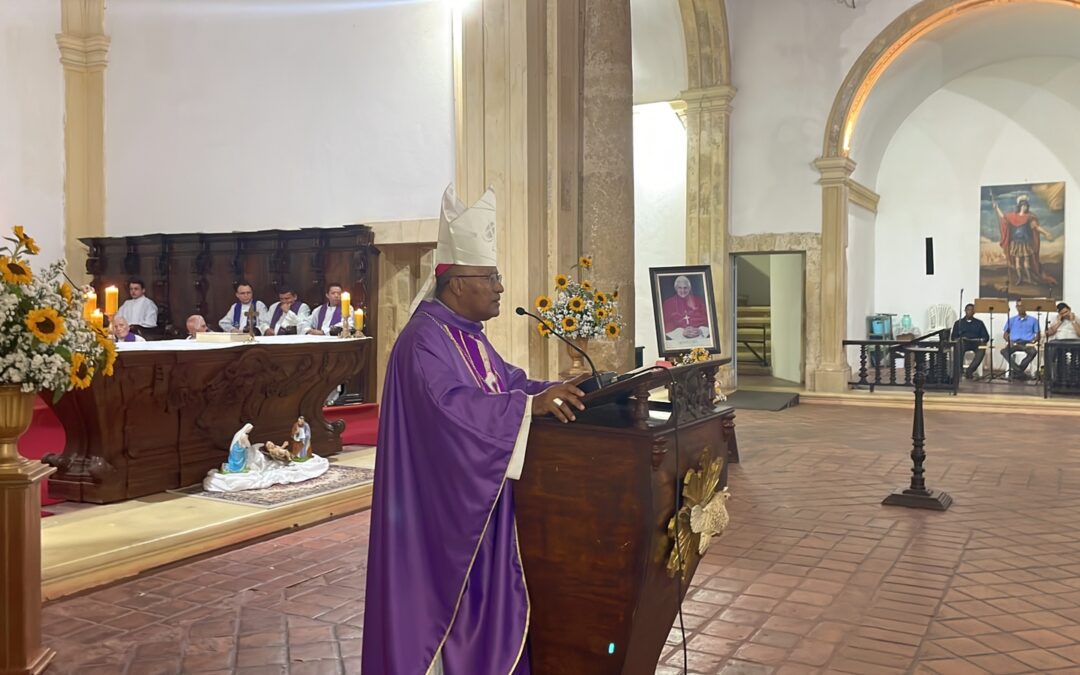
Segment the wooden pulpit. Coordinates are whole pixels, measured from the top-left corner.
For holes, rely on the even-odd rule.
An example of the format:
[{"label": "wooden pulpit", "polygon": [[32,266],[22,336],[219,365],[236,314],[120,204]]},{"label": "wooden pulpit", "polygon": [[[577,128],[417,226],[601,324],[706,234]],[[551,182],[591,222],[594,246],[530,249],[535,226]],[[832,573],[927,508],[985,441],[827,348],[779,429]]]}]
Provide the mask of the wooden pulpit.
[{"label": "wooden pulpit", "polygon": [[[516,514],[522,556],[531,605],[530,634],[532,674],[652,675],[700,557],[700,535],[691,530],[689,508],[712,499],[722,505],[724,495],[712,496],[727,484],[727,464],[738,461],[732,408],[714,404],[714,377],[723,360],[634,374],[587,396],[575,423],[564,424],[547,417],[533,420],[524,471],[515,486]],[[668,387],[670,404],[649,401],[650,390]],[[683,491],[678,529],[673,526],[677,486]],[[673,554],[675,533],[683,545]]]}]

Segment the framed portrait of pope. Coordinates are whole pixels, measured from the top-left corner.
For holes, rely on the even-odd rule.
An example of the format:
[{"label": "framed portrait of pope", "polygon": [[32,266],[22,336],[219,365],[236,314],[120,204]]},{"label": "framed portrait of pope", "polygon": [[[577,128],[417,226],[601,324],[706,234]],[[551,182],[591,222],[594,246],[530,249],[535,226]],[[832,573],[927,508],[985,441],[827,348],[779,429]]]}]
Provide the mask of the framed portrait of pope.
[{"label": "framed portrait of pope", "polygon": [[680,355],[698,346],[714,354],[720,354],[720,348],[710,266],[706,265],[650,268],[650,280],[659,354],[665,358]]}]

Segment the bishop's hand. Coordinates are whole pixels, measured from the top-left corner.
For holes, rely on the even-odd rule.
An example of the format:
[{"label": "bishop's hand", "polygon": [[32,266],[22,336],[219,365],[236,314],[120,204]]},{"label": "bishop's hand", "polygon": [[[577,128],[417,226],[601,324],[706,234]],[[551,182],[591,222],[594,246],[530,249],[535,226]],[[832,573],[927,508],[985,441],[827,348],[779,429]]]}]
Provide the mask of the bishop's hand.
[{"label": "bishop's hand", "polygon": [[585,394],[573,384],[566,382],[562,382],[551,386],[539,394],[532,397],[532,415],[537,416],[547,414],[551,414],[564,423],[576,420],[573,409],[584,410],[585,406],[580,400]]}]

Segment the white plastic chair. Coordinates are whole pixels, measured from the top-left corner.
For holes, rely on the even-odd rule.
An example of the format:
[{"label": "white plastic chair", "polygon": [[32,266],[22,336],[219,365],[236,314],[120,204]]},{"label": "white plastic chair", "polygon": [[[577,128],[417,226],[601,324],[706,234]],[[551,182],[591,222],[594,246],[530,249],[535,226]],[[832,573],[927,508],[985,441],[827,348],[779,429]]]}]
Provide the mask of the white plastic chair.
[{"label": "white plastic chair", "polygon": [[925,332],[927,334],[944,329],[951,329],[958,318],[956,310],[954,307],[948,304],[941,303],[930,306],[927,311],[927,328]]}]

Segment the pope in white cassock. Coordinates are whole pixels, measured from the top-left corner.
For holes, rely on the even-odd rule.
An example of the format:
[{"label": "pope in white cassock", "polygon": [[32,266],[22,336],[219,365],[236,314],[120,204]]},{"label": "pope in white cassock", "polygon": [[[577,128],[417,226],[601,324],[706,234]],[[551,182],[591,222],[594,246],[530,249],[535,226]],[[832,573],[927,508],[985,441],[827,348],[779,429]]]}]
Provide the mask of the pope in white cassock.
[{"label": "pope in white cassock", "polygon": [[129,299],[125,301],[117,311],[115,316],[125,318],[130,325],[151,328],[157,327],[158,310],[157,305],[149,298],[145,296],[145,286],[141,279],[134,278],[129,280],[128,285]]}]

